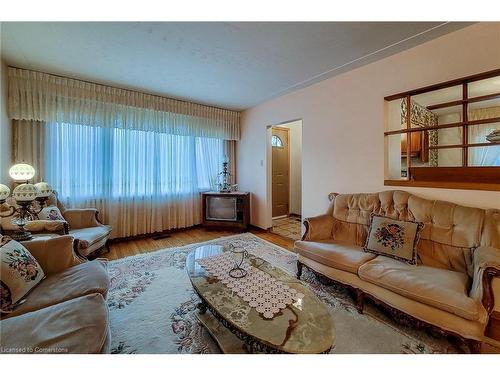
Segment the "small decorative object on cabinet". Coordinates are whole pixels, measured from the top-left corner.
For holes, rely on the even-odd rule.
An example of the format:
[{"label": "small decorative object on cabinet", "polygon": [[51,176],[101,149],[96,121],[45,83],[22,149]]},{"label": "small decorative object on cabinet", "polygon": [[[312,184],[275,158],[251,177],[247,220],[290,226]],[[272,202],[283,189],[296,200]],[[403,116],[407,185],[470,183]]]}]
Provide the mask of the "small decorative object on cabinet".
[{"label": "small decorative object on cabinet", "polygon": [[246,231],[249,225],[250,213],[250,193],[246,192],[230,192],[226,193],[218,192],[204,192],[202,195],[202,222],[204,226],[208,228],[231,229],[242,231]]},{"label": "small decorative object on cabinet", "polygon": [[222,170],[218,175],[219,180],[218,187],[219,192],[223,192],[227,193],[232,191],[230,181],[231,174],[228,170],[229,160],[227,156],[225,156],[222,165]]}]

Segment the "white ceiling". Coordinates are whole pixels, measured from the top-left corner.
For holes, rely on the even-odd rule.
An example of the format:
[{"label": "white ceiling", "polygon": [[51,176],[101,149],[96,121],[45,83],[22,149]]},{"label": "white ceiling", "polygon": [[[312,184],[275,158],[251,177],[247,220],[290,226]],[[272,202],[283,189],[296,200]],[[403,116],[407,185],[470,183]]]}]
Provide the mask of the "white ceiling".
[{"label": "white ceiling", "polygon": [[54,22],[2,22],[1,27],[1,57],[10,65],[73,77],[238,110],[247,108],[272,98],[390,55],[466,26],[470,23],[415,22],[396,23],[392,22],[249,23],[217,22],[186,23],[174,22],[101,22],[97,23],[77,22],[70,23]]}]

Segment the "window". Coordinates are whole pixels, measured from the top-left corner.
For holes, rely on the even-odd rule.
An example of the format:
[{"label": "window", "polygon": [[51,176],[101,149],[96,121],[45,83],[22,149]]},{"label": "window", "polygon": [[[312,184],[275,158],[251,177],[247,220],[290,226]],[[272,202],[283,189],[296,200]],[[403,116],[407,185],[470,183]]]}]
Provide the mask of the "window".
[{"label": "window", "polygon": [[272,147],[283,147],[283,143],[280,137],[276,136],[277,135],[272,135]]},{"label": "window", "polygon": [[417,186],[495,190],[500,190],[500,69],[386,97],[386,110],[385,153],[386,171],[385,184],[395,186]]},{"label": "window", "polygon": [[52,183],[62,198],[75,197],[90,199],[104,199],[113,201],[130,198],[161,199],[174,196],[197,195],[200,190],[209,190],[213,185],[222,163],[224,154],[224,141],[220,139],[185,136],[116,128],[106,128],[60,123],[49,123],[45,133],[46,179]]}]

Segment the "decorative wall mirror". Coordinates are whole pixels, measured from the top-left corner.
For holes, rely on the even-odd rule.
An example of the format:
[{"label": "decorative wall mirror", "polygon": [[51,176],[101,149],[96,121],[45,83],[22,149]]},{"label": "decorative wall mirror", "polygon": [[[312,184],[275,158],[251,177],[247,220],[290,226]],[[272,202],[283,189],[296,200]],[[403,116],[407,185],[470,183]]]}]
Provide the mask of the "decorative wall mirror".
[{"label": "decorative wall mirror", "polygon": [[442,83],[386,97],[385,166],[385,185],[396,186],[415,186],[491,190],[500,190],[500,69]]}]

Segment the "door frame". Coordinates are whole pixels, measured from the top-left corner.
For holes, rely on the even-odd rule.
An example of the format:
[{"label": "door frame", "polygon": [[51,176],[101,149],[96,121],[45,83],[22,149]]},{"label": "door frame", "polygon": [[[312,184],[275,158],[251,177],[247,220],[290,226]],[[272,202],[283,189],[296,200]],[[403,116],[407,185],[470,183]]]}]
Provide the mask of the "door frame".
[{"label": "door frame", "polygon": [[[302,131],[302,136],[303,134],[303,120],[304,119],[300,118],[293,119],[284,121],[270,125],[266,125],[266,181],[267,179],[266,188],[266,197],[267,195],[266,204],[266,227],[268,230],[272,228],[272,144],[271,146],[272,128],[277,127],[291,123],[301,121]],[[291,185],[289,182],[289,205],[291,201]],[[290,158],[291,147],[289,147],[289,163],[291,163],[291,156]],[[303,145],[303,136],[301,141]],[[291,177],[291,173],[289,173],[289,178]],[[301,195],[301,197],[301,203],[303,200]],[[301,180],[301,185],[302,183],[303,177]],[[289,138],[289,144],[290,142],[290,136]]]},{"label": "door frame", "polygon": [[[288,174],[288,206],[287,208],[288,212],[286,215],[278,216],[277,217],[287,216],[290,214],[291,192],[291,155],[290,128],[281,126],[280,125],[276,125],[271,127],[271,138],[272,136],[272,132],[273,128],[278,128],[287,132],[287,138],[288,146],[287,144]],[[273,184],[272,165],[272,144],[271,146],[271,219],[273,219],[272,206],[272,188]]]}]

